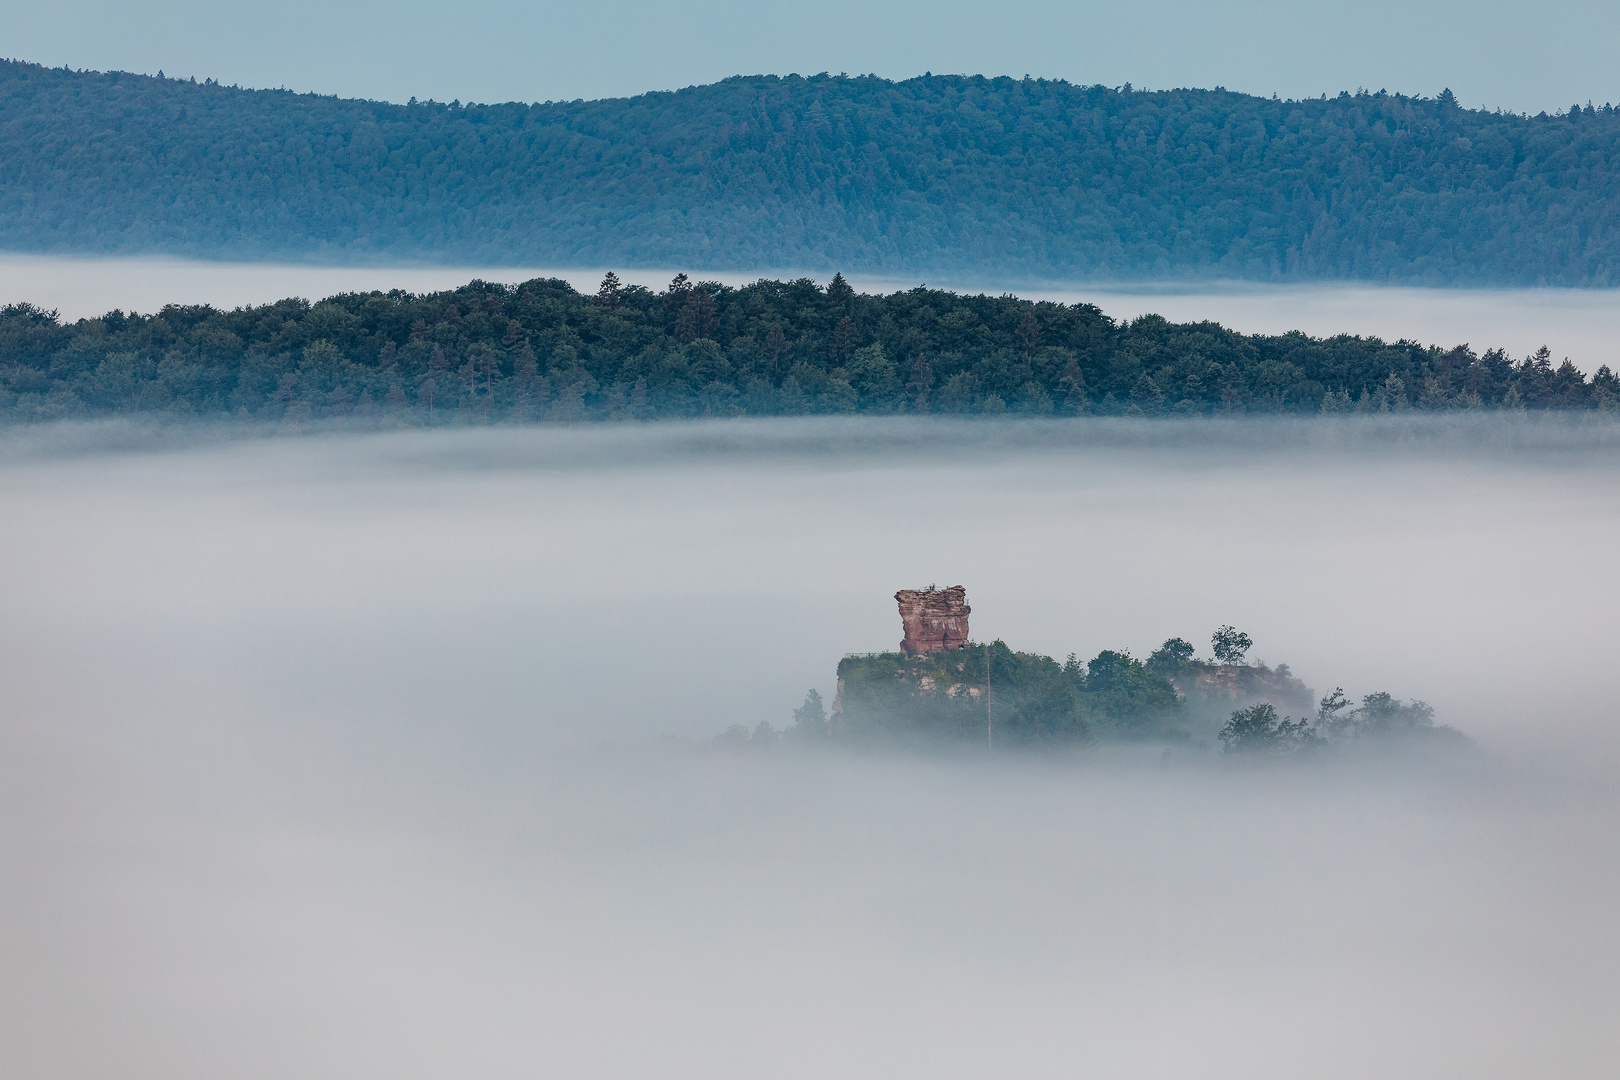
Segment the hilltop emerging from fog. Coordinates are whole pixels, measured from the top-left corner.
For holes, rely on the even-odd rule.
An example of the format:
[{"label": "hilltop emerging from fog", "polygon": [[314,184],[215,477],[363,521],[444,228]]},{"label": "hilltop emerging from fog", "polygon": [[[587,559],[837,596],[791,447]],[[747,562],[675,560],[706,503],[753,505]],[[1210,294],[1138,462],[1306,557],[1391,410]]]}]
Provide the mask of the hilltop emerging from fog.
[{"label": "hilltop emerging from fog", "polygon": [[1040,748],[1076,747],[1101,739],[1195,744],[1219,741],[1232,753],[1296,754],[1361,740],[1462,746],[1469,741],[1453,729],[1434,725],[1432,708],[1422,701],[1402,702],[1386,692],[1372,693],[1355,707],[1340,687],[1313,704],[1311,691],[1284,665],[1246,664],[1251,637],[1227,624],[1211,634],[1212,660],[1198,660],[1194,646],[1180,638],[1168,639],[1143,663],[1124,650],[1105,650],[1086,663],[1013,650],[1000,640],[975,645],[970,639],[965,587],[930,587],[896,592],[904,636],[898,651],[846,655],[837,666],[838,688],[830,718],[818,691],[811,690],[785,733],[762,721],[752,733],[738,724],[713,741],[720,745],[847,742],[864,743],[965,743]]},{"label": "hilltop emerging from fog", "polygon": [[1462,109],[1448,91],[1432,99],[1377,92],[1294,101],[1207,90],[1134,91],[1043,80],[947,76],[911,79],[752,76],[638,98],[537,104],[379,103],[114,73],[78,72],[0,61],[0,249],[66,252],[164,252],[202,257],[462,260],[511,265],[785,267],[999,277],[1006,280],[1194,277],[1349,279],[1429,284],[1620,284],[1620,114],[1607,106],[1532,117]]},{"label": "hilltop emerging from fog", "polygon": [[1169,638],[1143,662],[1124,650],[1104,650],[1088,662],[1015,651],[1001,641],[915,648],[909,633],[900,651],[848,655],[837,664],[838,688],[830,716],[818,691],[810,690],[785,732],[764,721],[751,732],[738,724],[712,741],[718,745],[824,744],[913,745],[977,744],[989,748],[1065,749],[1104,741],[1210,746],[1218,741],[1229,754],[1295,755],[1355,744],[1413,748],[1469,746],[1469,740],[1453,728],[1434,724],[1434,710],[1422,700],[1402,701],[1383,691],[1366,694],[1358,706],[1338,687],[1318,701],[1287,666],[1244,662],[1251,637],[1226,625],[1211,635],[1213,659],[1199,660],[1189,641]]},{"label": "hilltop emerging from fog", "polygon": [[763,281],[738,289],[677,277],[663,293],[619,285],[611,274],[595,295],[582,295],[564,281],[538,279],[512,287],[477,282],[445,294],[349,293],[313,305],[297,299],[224,313],[206,306],[171,306],[150,317],[116,312],[68,325],[24,303],[0,308],[0,419],[20,422],[117,415],[151,415],[301,423],[321,419],[391,426],[813,414],[1137,415],[1294,414],[1505,409],[1610,410],[1620,405],[1620,384],[1607,366],[1588,379],[1569,362],[1557,366],[1545,349],[1516,363],[1499,350],[1446,349],[1353,336],[1245,335],[1212,323],[1174,324],[1154,315],[1118,323],[1090,304],[1067,305],[918,288],[885,296],[858,294],[838,276],[824,289],[811,280]]}]

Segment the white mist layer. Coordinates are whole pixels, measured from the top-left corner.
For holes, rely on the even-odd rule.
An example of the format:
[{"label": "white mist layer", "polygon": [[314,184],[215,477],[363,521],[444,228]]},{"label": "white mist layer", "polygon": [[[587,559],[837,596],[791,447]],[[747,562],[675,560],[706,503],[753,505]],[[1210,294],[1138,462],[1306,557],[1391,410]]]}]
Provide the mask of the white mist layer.
[{"label": "white mist layer", "polygon": [[[1427,424],[1041,425],[776,424],[342,437],[110,449],[119,429],[63,429],[9,441],[0,468],[0,860],[0,1067],[15,1077],[869,1076],[1480,1077],[1597,1075],[1620,1049],[1609,1015],[1620,986],[1618,745],[1611,685],[1620,489],[1612,428],[1456,419]],[[1201,751],[963,760],[709,752],[647,741],[787,718],[808,685],[829,692],[838,656],[898,641],[893,591],[930,582],[967,585],[975,637],[1060,655],[1192,639],[1230,621],[1314,687],[1425,698],[1485,751],[1455,765],[1233,769]]]}]

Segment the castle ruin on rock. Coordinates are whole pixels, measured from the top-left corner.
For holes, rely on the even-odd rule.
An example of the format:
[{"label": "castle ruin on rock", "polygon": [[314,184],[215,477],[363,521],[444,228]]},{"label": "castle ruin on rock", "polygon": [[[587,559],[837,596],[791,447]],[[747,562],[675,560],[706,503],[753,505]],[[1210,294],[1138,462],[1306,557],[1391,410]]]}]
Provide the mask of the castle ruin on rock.
[{"label": "castle ruin on rock", "polygon": [[968,617],[971,610],[965,600],[965,588],[959,584],[945,589],[901,590],[895,594],[903,625],[904,636],[901,647],[909,656],[953,650],[967,643],[969,636]]}]

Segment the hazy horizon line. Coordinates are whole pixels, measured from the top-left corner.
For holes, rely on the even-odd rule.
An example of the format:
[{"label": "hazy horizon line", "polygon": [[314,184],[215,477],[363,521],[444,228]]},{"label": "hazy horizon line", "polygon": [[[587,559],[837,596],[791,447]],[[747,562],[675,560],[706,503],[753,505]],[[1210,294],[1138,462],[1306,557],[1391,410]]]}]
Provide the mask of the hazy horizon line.
[{"label": "hazy horizon line", "polygon": [[[1129,81],[1113,86],[1100,82],[1082,82],[1060,76],[926,71],[919,75],[896,77],[871,72],[857,73],[821,71],[814,73],[738,72],[708,81],[650,88],[631,93],[588,97],[475,101],[456,98],[449,101],[411,96],[407,101],[281,86],[228,84],[216,76],[168,75],[164,70],[136,71],[119,68],[75,68],[68,64],[54,66],[20,57],[0,57],[0,63],[10,63],[82,75],[125,76],[217,87],[244,92],[285,93],[300,96],[408,107],[413,104],[456,108],[515,106],[535,107],[578,103],[627,102],[659,94],[676,94],[737,80],[764,79],[816,81],[849,81],[872,79],[894,85],[937,79],[981,80],[987,82],[1029,82],[1101,89],[1117,93],[1217,93],[1285,103],[1331,100],[1341,97],[1388,97],[1414,101],[1434,101],[1451,89],[1445,86],[1431,95],[1381,88],[1374,90],[1364,86],[1306,96],[1285,96],[1230,89],[1222,85],[1151,87]],[[1463,111],[1524,117],[1562,115],[1565,109],[1529,111],[1483,105],[1472,107],[1458,103]]]}]

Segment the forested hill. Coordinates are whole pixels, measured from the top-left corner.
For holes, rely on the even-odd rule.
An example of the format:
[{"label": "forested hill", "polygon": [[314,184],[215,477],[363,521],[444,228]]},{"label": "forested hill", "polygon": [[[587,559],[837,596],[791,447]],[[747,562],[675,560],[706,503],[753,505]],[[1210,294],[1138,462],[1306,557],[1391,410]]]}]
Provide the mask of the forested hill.
[{"label": "forested hill", "polygon": [[1447,92],[1434,99],[1367,93],[1301,101],[1270,100],[1218,90],[1131,91],[1050,81],[931,76],[896,83],[874,77],[752,77],[628,99],[524,105],[392,104],[0,62],[0,249],[95,252],[159,251],[201,256],[404,257],[536,265],[787,267],[1036,278],[1192,276],[1330,278],[1433,283],[1620,285],[1620,112],[1607,106],[1529,117],[1463,110]]},{"label": "forested hill", "polygon": [[1154,315],[1118,323],[1090,304],[1067,305],[918,288],[885,296],[858,294],[839,276],[822,289],[813,280],[761,281],[740,289],[677,277],[663,293],[620,286],[611,274],[595,295],[582,295],[564,281],[539,279],[511,287],[477,281],[452,292],[347,294],[312,305],[298,299],[226,312],[203,306],[170,306],[151,316],[116,312],[70,324],[24,303],[0,307],[0,421],[22,422],[128,414],[299,423],[327,418],[395,426],[707,416],[834,414],[1198,415],[1473,409],[1620,409],[1620,382],[1607,366],[1587,378],[1566,361],[1556,366],[1545,349],[1516,363],[1498,350],[1444,349],[1367,338],[1243,335],[1212,323],[1174,324]]}]

